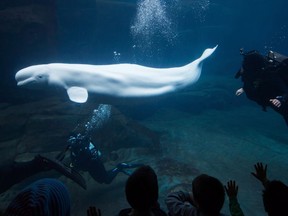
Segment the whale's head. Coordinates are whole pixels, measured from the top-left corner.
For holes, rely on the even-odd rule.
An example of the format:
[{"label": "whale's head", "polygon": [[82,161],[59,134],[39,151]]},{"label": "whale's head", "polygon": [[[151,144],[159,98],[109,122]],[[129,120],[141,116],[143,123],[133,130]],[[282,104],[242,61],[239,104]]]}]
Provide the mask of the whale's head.
[{"label": "whale's head", "polygon": [[35,65],[33,66],[27,67],[18,71],[15,76],[16,82],[17,80],[17,85],[19,86],[36,88],[43,85],[47,85],[49,80],[49,67],[48,69],[47,65]]}]

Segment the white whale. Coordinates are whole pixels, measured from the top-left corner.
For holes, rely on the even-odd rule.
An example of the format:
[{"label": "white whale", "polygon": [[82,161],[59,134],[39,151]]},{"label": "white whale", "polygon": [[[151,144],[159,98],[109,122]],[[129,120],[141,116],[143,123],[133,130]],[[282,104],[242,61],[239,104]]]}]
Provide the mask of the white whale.
[{"label": "white whale", "polygon": [[98,94],[102,96],[113,97],[120,98],[118,97],[127,98],[152,97],[176,91],[194,83],[198,80],[201,74],[202,66],[203,61],[211,55],[216,49],[217,47],[206,49],[200,57],[189,64],[181,67],[167,68],[157,68],[147,67],[135,64],[123,64],[101,65],[71,64],[55,63],[31,66],[20,70],[16,73],[15,77],[18,86],[37,87],[54,86],[63,88],[66,90],[70,100],[79,103],[85,103],[88,98],[88,94]]}]

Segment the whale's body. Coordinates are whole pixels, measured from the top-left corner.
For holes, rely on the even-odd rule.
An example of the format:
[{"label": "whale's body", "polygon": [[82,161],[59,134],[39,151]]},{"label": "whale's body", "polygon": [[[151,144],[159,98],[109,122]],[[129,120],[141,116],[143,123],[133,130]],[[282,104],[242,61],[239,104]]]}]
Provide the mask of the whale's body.
[{"label": "whale's body", "polygon": [[25,86],[29,87],[50,85],[65,88],[71,101],[82,103],[87,101],[89,93],[102,95],[110,97],[122,97],[127,98],[138,97],[152,97],[176,91],[194,83],[198,80],[201,74],[202,66],[203,61],[213,53],[217,47],[205,49],[201,57],[186,65],[181,67],[167,68],[157,68],[147,67],[135,64],[123,64],[101,65],[71,64],[55,63],[40,65],[36,65],[25,68],[17,72],[15,76],[18,86]]}]

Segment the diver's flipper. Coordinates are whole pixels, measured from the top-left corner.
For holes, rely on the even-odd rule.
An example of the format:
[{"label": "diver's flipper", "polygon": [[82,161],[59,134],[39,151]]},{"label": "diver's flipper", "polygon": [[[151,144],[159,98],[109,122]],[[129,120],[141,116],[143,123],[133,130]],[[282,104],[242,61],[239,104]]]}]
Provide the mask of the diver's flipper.
[{"label": "diver's flipper", "polygon": [[55,159],[59,161],[62,161],[65,157],[66,152],[70,149],[70,145],[68,145],[65,149],[56,156]]},{"label": "diver's flipper", "polygon": [[130,169],[140,167],[145,165],[143,164],[135,164],[123,163],[119,163],[117,166],[117,167],[119,171],[120,172],[121,172],[129,176],[133,173],[131,171],[127,171],[126,169]]},{"label": "diver's flipper", "polygon": [[143,164],[137,164],[123,163],[119,163],[117,166],[117,168],[121,170],[124,169],[131,168],[135,168],[140,167],[145,165]]},{"label": "diver's flipper", "polygon": [[133,173],[130,171],[124,170],[120,170],[122,171],[118,171],[121,172],[129,176]]},{"label": "diver's flipper", "polygon": [[40,158],[47,164],[48,167],[53,169],[59,172],[72,180],[86,190],[87,188],[86,181],[78,171],[72,168],[71,168],[57,160],[51,159],[48,158],[40,155],[36,156]]},{"label": "diver's flipper", "polygon": [[67,93],[69,97],[70,100],[77,103],[85,103],[87,101],[88,97],[88,93],[86,89],[81,87],[71,87],[67,89]]}]

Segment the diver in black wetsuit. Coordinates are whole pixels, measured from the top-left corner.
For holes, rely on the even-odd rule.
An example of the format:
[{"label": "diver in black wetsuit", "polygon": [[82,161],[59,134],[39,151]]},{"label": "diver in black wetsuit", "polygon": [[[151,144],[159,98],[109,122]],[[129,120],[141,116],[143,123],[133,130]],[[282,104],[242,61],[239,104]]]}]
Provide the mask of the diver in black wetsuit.
[{"label": "diver in black wetsuit", "polygon": [[270,107],[277,112],[282,115],[286,122],[288,127],[288,58],[280,54],[270,51],[267,56],[263,56],[256,51],[255,50],[245,53],[241,50],[241,53],[244,57],[241,69],[236,73],[235,78],[241,77],[244,86],[236,91],[236,95],[238,96],[245,92],[249,99],[254,101],[261,106],[265,112],[267,107]]},{"label": "diver in black wetsuit", "polygon": [[57,159],[61,161],[64,159],[67,151],[70,150],[70,159],[71,161],[70,166],[78,170],[87,171],[96,182],[110,184],[120,171],[128,175],[131,174],[125,169],[130,168],[134,168],[144,165],[142,164],[134,164],[120,163],[113,169],[107,171],[103,164],[102,157],[99,146],[92,142],[91,138],[93,133],[97,132],[102,128],[109,122],[111,114],[111,105],[100,104],[97,109],[93,110],[91,118],[83,124],[77,126],[74,131],[76,130],[79,132],[73,132],[73,133],[68,140],[68,145],[66,149],[57,156]]},{"label": "diver in black wetsuit", "polygon": [[[90,138],[86,136],[81,135],[80,133],[75,136],[71,136],[69,140],[70,144],[66,150],[70,149],[70,157],[71,161],[70,166],[76,168],[77,170],[88,171],[91,176],[94,180],[100,183],[110,184],[120,171],[125,174],[130,175],[130,173],[125,169],[130,168],[135,168],[144,165],[142,164],[137,164],[119,163],[116,167],[112,169],[107,171],[103,164],[102,157],[101,153],[97,145],[93,144]],[[63,152],[62,156],[58,156],[63,158],[63,154],[66,152]]]}]

